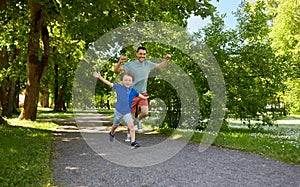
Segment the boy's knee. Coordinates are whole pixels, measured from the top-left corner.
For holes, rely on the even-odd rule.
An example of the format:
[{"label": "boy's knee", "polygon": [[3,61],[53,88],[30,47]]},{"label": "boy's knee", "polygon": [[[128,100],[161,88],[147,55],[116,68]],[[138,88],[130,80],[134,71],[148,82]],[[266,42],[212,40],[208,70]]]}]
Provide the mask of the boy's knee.
[{"label": "boy's knee", "polygon": [[134,125],[132,124],[127,124],[129,130],[134,130]]}]

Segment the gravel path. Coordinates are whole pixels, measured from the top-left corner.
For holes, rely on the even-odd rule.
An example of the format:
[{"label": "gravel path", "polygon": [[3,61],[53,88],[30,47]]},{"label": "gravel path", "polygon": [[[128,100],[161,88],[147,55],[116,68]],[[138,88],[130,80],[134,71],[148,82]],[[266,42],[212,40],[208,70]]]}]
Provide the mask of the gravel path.
[{"label": "gravel path", "polygon": [[[56,155],[53,160],[52,164],[54,168],[53,179],[56,186],[68,186],[93,187],[97,186],[106,187],[116,186],[121,187],[129,187],[144,186],[151,187],[155,186],[164,187],[177,187],[234,186],[263,186],[300,187],[300,167],[265,158],[258,155],[245,153],[244,152],[211,146],[204,152],[198,152],[199,145],[190,143],[186,144],[178,153],[162,162],[142,167],[131,167],[120,164],[110,160],[115,154],[122,154],[121,160],[129,159],[131,163],[140,161],[133,156],[141,153],[148,154],[150,158],[158,156],[148,151],[147,147],[158,145],[167,138],[163,135],[147,133],[137,134],[137,138],[142,145],[139,149],[129,150],[129,144],[124,142],[125,133],[121,131],[116,134],[116,141],[112,143],[108,142],[107,126],[100,127],[96,122],[100,119],[109,123],[106,115],[89,115],[89,126],[78,125],[80,120],[76,120],[78,126],[74,126],[75,121],[65,120],[60,120],[56,121],[62,126],[56,133],[55,148]],[[125,147],[127,151],[121,152],[125,149],[119,149],[118,153],[113,148],[111,152],[101,152],[96,146],[102,147],[109,144],[112,148],[119,147]],[[96,139],[99,135],[99,131],[105,131],[105,141]],[[161,150],[157,149],[164,155],[167,148]],[[173,141],[177,143],[182,142],[178,140]],[[88,141],[92,139],[93,137],[95,141]]]}]

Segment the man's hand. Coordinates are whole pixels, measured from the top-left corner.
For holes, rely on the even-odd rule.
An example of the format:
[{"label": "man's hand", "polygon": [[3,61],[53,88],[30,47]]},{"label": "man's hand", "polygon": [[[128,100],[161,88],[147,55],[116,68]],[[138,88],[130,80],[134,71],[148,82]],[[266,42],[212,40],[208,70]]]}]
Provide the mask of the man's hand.
[{"label": "man's hand", "polygon": [[167,54],[165,58],[166,60],[170,60],[171,56],[170,54]]},{"label": "man's hand", "polygon": [[121,56],[117,64],[114,69],[114,72],[119,72],[123,70],[122,66],[120,65],[123,63],[127,61],[127,57],[125,56]]},{"label": "man's hand", "polygon": [[126,62],[127,61],[127,57],[125,56],[121,56],[121,58],[119,60],[120,63]]}]

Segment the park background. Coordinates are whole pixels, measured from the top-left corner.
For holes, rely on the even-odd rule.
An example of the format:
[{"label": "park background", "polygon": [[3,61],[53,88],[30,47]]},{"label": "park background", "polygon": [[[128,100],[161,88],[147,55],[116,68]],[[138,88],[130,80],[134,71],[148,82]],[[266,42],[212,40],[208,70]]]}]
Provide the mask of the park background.
[{"label": "park background", "polygon": [[[214,55],[223,73],[226,87],[226,113],[222,128],[224,132],[230,128],[229,120],[239,120],[250,130],[246,133],[261,132],[269,128],[279,128],[277,121],[281,119],[299,119],[300,107],[300,70],[299,59],[300,21],[299,17],[300,5],[297,0],[264,0],[247,2],[242,0],[232,15],[236,19],[234,27],[225,25],[226,16],[218,11],[210,1],[164,1],[160,2],[152,1],[121,1],[107,0],[99,2],[81,0],[68,2],[43,0],[39,1],[1,1],[0,56],[0,94],[1,124],[12,123],[22,124],[39,119],[39,110],[43,108],[49,109],[54,112],[63,112],[72,111],[72,88],[77,67],[86,51],[92,43],[104,34],[119,27],[137,22],[155,21],[172,23],[188,29],[192,17],[211,19],[201,27],[188,31],[191,35],[204,43]],[[187,56],[178,49],[151,42],[141,44],[147,47],[147,57],[158,57],[163,58],[166,53],[172,53],[172,62],[181,67],[192,79],[198,94],[200,111],[199,115],[195,117],[197,125],[196,130],[201,131],[206,129],[211,111],[211,100],[213,96],[211,92],[205,76],[197,65]],[[158,128],[177,128],[181,112],[180,101],[178,95],[168,93],[176,91],[167,82],[150,77],[148,88],[150,99],[160,97],[167,107],[166,116]],[[95,91],[95,99],[93,103],[83,101],[77,104],[83,109],[94,108],[98,109],[113,107],[114,98],[110,88],[98,82]],[[131,46],[121,50],[119,54],[112,56],[102,69],[105,78],[114,82],[117,76],[112,70],[121,53],[134,60],[135,49]],[[298,142],[298,126],[290,136],[294,142]],[[292,151],[299,149],[299,143],[291,143]],[[24,98],[24,102],[19,99],[21,94]],[[299,165],[299,157],[295,162]],[[287,161],[292,162],[290,157]]]}]

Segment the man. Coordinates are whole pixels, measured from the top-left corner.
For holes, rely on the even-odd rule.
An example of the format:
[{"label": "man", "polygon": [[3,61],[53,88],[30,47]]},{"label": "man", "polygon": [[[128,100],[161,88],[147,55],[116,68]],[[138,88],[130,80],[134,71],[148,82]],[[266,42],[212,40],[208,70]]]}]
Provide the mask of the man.
[{"label": "man", "polygon": [[[148,76],[150,71],[155,68],[162,68],[166,66],[168,62],[171,57],[171,55],[167,54],[164,61],[158,64],[150,61],[146,60],[146,48],[144,47],[138,47],[136,54],[137,59],[128,62],[123,65],[121,64],[127,61],[127,57],[122,56],[118,62],[114,69],[114,72],[118,72],[123,71],[130,72],[134,75],[135,79],[133,86],[138,92],[145,96],[148,96],[147,91],[147,86]],[[131,111],[133,115],[135,114],[137,106],[139,107],[141,111],[136,120],[138,128],[138,131],[141,132],[142,130],[142,120],[146,117],[148,116],[148,100],[144,100],[137,97],[135,97],[132,103],[131,107],[132,111]]]}]

